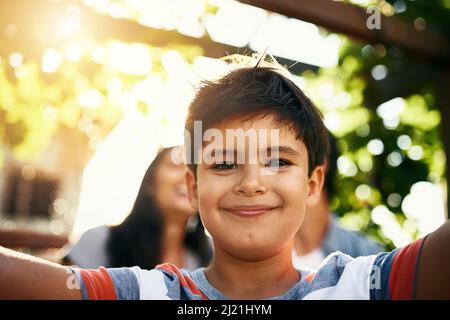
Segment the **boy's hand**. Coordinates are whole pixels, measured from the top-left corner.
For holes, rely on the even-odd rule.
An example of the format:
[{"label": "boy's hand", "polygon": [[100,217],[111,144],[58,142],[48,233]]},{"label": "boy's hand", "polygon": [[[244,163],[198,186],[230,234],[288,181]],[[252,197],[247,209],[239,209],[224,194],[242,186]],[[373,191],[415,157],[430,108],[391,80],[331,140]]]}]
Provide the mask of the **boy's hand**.
[{"label": "boy's hand", "polygon": [[81,299],[82,297],[78,281],[75,276],[69,269],[58,264],[7,249],[0,246],[0,299]]},{"label": "boy's hand", "polygon": [[450,222],[448,221],[437,230],[429,235],[425,241],[419,259],[419,263],[416,278],[416,299],[450,299]]}]

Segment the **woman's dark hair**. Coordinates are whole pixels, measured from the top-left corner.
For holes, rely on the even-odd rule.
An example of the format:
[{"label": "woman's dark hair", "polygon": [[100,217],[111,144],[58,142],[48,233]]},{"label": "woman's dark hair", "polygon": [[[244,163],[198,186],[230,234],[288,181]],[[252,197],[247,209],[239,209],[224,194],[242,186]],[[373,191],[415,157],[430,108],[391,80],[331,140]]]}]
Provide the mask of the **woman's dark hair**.
[{"label": "woman's dark hair", "polygon": [[[110,267],[126,267],[137,266],[148,269],[154,268],[158,264],[162,263],[161,258],[161,240],[164,223],[164,219],[154,199],[148,190],[155,182],[155,177],[158,167],[166,156],[168,156],[172,148],[167,148],[160,151],[147,170],[142,181],[138,194],[131,212],[125,220],[119,225],[111,227],[111,231],[107,244],[107,249],[110,259]],[[195,219],[197,219],[195,228],[188,229],[184,241],[185,246],[192,250],[202,265],[206,265],[209,261],[211,253],[205,233],[204,228],[197,213]]]}]

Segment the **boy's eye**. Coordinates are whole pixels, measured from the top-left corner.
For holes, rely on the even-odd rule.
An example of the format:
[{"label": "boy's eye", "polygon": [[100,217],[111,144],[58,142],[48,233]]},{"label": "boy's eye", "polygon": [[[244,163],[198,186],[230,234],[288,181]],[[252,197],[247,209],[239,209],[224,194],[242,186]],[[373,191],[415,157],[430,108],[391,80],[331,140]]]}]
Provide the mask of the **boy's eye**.
[{"label": "boy's eye", "polygon": [[291,164],[291,162],[283,159],[270,159],[266,164],[266,166],[274,168],[282,167],[287,166]]},{"label": "boy's eye", "polygon": [[220,162],[222,163],[217,163],[212,166],[213,169],[222,170],[228,170],[237,168],[237,167],[236,163],[232,162]]}]

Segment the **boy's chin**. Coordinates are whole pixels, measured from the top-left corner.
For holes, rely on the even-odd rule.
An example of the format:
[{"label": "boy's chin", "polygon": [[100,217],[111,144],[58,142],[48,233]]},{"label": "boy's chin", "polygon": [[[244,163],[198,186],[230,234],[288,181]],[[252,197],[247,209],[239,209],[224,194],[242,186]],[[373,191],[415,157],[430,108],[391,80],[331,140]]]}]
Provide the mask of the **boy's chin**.
[{"label": "boy's chin", "polygon": [[241,262],[255,263],[265,261],[266,261],[272,258],[277,254],[266,251],[262,250],[263,251],[253,250],[242,250],[237,253],[236,259],[237,257]]},{"label": "boy's chin", "polygon": [[271,258],[278,254],[281,250],[281,248],[273,246],[273,243],[263,243],[253,242],[237,241],[232,244],[228,244],[226,251],[233,256],[238,259],[245,262],[257,262],[266,260]]}]

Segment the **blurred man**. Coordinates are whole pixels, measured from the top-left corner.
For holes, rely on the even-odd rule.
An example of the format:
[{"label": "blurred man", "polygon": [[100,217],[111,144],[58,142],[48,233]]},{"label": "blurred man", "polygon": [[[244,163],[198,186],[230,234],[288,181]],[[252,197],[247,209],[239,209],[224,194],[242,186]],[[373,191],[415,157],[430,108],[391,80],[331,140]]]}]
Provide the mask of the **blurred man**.
[{"label": "blurred man", "polygon": [[326,162],[326,173],[324,185],[319,202],[313,207],[308,208],[302,225],[300,229],[297,233],[293,253],[292,252],[293,263],[296,268],[303,267],[314,269],[318,268],[324,258],[333,252],[340,251],[353,257],[369,255],[375,254],[382,251],[382,247],[369,239],[363,234],[347,230],[340,226],[335,216],[330,212],[329,205],[329,201],[334,193],[334,182],[337,166],[337,160],[339,156],[336,140],[330,132],[329,136],[330,148],[327,164]]}]

